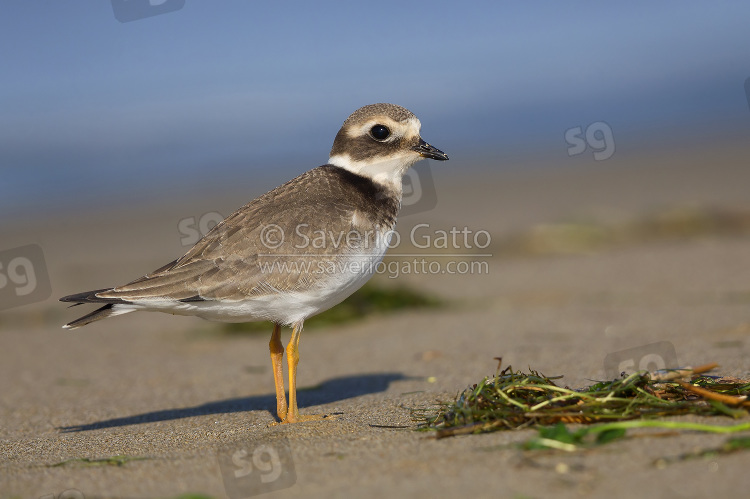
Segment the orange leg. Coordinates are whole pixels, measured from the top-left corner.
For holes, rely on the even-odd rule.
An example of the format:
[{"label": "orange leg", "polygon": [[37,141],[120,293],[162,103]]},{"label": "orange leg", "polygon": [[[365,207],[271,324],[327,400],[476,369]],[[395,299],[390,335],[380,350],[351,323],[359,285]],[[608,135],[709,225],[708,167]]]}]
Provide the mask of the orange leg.
[{"label": "orange leg", "polygon": [[277,414],[280,420],[284,420],[287,416],[287,406],[283,375],[283,368],[282,364],[283,360],[284,348],[281,341],[281,326],[275,323],[269,345],[269,347],[273,370],[277,403]]},{"label": "orange leg", "polygon": [[292,336],[287,347],[287,359],[289,374],[289,383],[290,387],[289,394],[289,407],[285,418],[282,419],[281,423],[295,423],[304,421],[325,419],[326,415],[300,415],[298,410],[296,394],[296,380],[297,366],[299,362],[299,352],[298,348],[300,339],[300,333],[302,328],[302,324],[296,324],[293,329]]}]

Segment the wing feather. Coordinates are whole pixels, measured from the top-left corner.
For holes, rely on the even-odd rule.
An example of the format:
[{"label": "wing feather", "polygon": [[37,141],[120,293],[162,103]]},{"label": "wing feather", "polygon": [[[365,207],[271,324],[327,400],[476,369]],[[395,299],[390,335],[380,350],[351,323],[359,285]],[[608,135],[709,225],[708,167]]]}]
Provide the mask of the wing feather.
[{"label": "wing feather", "polygon": [[[151,299],[193,300],[242,300],[254,296],[310,289],[318,281],[315,277],[321,268],[329,268],[347,256],[340,246],[347,243],[339,239],[337,244],[328,240],[323,247],[314,247],[298,231],[301,223],[305,233],[330,232],[335,238],[354,230],[361,231],[370,230],[360,244],[372,244],[373,228],[381,223],[375,216],[362,216],[363,203],[385,203],[394,221],[399,202],[388,196],[377,196],[366,190],[353,188],[337,173],[332,175],[330,169],[337,168],[327,165],[309,171],[243,206],[217,225],[182,257],[130,283],[97,293],[97,298],[130,302]],[[316,214],[326,213],[324,225],[316,224]],[[283,231],[283,242],[279,245],[278,231]],[[275,239],[269,239],[269,230],[276,231]]]}]

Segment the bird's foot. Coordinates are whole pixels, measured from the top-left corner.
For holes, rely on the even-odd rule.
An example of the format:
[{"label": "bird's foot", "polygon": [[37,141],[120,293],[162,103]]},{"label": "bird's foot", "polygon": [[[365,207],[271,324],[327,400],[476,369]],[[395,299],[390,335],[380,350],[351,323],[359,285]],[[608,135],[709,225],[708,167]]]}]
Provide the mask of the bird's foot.
[{"label": "bird's foot", "polygon": [[304,422],[310,421],[331,420],[336,419],[338,415],[332,414],[327,414],[305,415],[289,413],[286,418],[280,421],[270,423],[269,426],[274,426],[284,424],[288,424]]}]

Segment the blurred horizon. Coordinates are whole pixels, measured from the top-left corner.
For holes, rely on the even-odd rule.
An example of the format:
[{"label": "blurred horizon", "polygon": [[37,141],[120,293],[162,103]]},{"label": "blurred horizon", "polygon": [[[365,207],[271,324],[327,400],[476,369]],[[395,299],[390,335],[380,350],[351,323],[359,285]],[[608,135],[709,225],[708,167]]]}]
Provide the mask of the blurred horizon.
[{"label": "blurred horizon", "polygon": [[385,101],[409,107],[422,121],[424,138],[451,155],[450,172],[480,164],[510,168],[515,158],[558,158],[562,166],[593,161],[590,148],[570,161],[568,130],[581,126],[580,137],[592,123],[604,123],[612,137],[614,154],[632,154],[654,149],[747,140],[750,122],[745,82],[750,75],[750,4],[671,2],[597,5],[578,3],[511,4],[485,3],[466,6],[445,2],[406,5],[387,1],[368,7],[326,3],[262,4],[234,1],[214,5],[188,0],[180,10],[125,23],[115,20],[111,3],[69,4],[29,1],[5,6],[0,22],[4,76],[0,83],[0,153],[0,206],[3,218],[64,212],[92,204],[102,209],[132,199],[151,199],[176,191],[192,192],[203,185],[236,189],[239,184],[265,190],[326,161],[333,137],[346,117],[361,105]]}]

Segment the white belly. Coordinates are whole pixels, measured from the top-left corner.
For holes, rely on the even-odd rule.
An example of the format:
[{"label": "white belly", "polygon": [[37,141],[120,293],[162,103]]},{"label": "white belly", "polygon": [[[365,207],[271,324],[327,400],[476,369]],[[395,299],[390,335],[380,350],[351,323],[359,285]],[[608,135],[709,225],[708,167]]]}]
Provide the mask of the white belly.
[{"label": "white belly", "polygon": [[303,291],[270,293],[249,298],[245,300],[226,301],[180,302],[164,299],[143,301],[132,305],[115,305],[115,309],[132,309],[167,312],[178,315],[193,315],[209,320],[224,322],[249,322],[267,320],[286,325],[293,325],[330,308],[343,301],[366,283],[376,271],[388,248],[390,237],[383,237],[363,254],[353,253],[334,262],[335,267],[324,267],[315,272],[316,284]]}]

